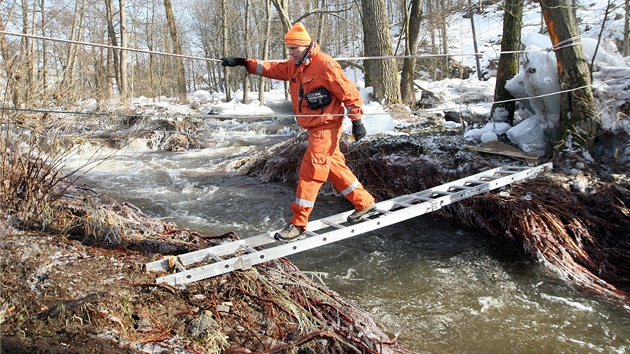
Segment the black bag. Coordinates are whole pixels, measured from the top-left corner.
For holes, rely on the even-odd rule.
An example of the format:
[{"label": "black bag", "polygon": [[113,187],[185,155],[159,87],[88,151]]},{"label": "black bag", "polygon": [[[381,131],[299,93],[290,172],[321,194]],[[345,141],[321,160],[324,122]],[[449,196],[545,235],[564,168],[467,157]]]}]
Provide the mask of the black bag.
[{"label": "black bag", "polygon": [[314,109],[322,108],[326,106],[331,103],[332,99],[331,94],[326,88],[318,88],[306,94],[305,97],[311,110]]}]

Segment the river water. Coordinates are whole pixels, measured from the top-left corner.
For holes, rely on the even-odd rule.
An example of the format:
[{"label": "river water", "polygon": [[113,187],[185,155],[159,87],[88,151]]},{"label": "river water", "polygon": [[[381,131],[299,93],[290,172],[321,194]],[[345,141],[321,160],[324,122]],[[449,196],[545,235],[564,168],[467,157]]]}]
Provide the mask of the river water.
[{"label": "river water", "polygon": [[[630,350],[630,310],[579,292],[524,254],[520,245],[507,244],[433,215],[425,215],[405,222],[288,257],[300,268],[369,313],[381,327],[405,348],[414,353],[624,353]],[[178,225],[209,236],[234,231],[243,238],[282,228],[290,216],[290,204],[294,198],[294,185],[290,183],[260,183],[255,177],[239,176],[225,170],[226,164],[290,138],[292,131],[273,122],[245,124],[235,121],[208,120],[202,137],[209,148],[178,153],[149,150],[141,139],[124,150],[103,152],[111,155],[102,163],[83,175],[80,182],[118,200],[133,203],[150,216],[167,218]],[[312,219],[343,212],[353,207],[340,196],[323,196],[318,199]],[[69,170],[86,164],[93,151],[87,146],[83,153],[68,160],[66,165]]]}]

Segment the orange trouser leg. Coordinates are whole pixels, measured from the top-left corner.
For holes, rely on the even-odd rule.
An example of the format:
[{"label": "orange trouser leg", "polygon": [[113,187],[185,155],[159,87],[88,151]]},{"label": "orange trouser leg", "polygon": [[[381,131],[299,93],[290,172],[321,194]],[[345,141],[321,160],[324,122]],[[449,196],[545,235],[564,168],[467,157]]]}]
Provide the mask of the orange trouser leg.
[{"label": "orange trouser leg", "polygon": [[355,207],[355,209],[360,210],[366,208],[374,203],[374,198],[359,182],[357,178],[347,166],[345,162],[345,156],[338,150],[332,157],[330,165],[329,178],[337,190],[338,189]]},{"label": "orange trouser leg", "polygon": [[305,227],[307,225],[309,216],[313,209],[317,195],[323,183],[327,180],[330,166],[331,157],[335,150],[338,149],[339,139],[335,130],[320,130],[322,131],[309,132],[308,145],[304,156],[302,160],[298,176],[299,180],[295,200],[291,206],[293,213],[291,220],[292,224]]},{"label": "orange trouser leg", "polygon": [[303,158],[299,173],[299,180],[296,195],[296,199],[291,206],[293,213],[291,223],[300,226],[306,226],[309,216],[313,209],[318,192],[325,181],[329,178],[334,185],[358,210],[363,209],[374,203],[374,199],[363,187],[345,163],[345,158],[339,149],[339,143],[341,135],[341,129],[334,129],[309,133],[309,138],[307,150]]}]

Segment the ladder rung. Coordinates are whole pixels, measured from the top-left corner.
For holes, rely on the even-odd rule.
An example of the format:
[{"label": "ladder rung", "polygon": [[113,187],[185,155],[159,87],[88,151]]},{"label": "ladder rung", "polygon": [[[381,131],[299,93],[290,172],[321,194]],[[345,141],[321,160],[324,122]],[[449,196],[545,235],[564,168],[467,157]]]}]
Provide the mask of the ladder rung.
[{"label": "ladder rung", "polygon": [[470,188],[470,186],[457,185],[453,185],[449,187],[449,191],[454,190],[456,191],[454,192],[462,191],[460,190],[465,190]]},{"label": "ladder rung", "polygon": [[418,196],[412,195],[410,196],[411,202],[422,202],[426,201],[426,198]]},{"label": "ladder rung", "polygon": [[178,257],[174,260],[174,264],[178,271],[181,272],[186,270],[187,269],[183,266],[181,261],[179,257]]},{"label": "ladder rung", "polygon": [[245,244],[242,244],[241,247],[249,253],[254,253],[258,251],[253,248]]},{"label": "ladder rung", "polygon": [[[532,168],[528,166],[504,166],[503,168],[509,171],[510,170],[519,170],[521,171],[526,170]],[[509,173],[511,172],[501,171],[503,173]]]},{"label": "ladder rung", "polygon": [[345,226],[341,225],[325,219],[321,219],[321,222],[325,224],[336,228],[339,229],[345,228]]},{"label": "ladder rung", "polygon": [[308,231],[304,232],[309,236],[318,236],[318,234],[314,232],[306,230]]},{"label": "ladder rung", "polygon": [[466,183],[464,184],[472,184],[477,185],[486,184],[487,182],[488,181],[474,180],[468,180],[464,182]]},{"label": "ladder rung", "polygon": [[425,202],[427,201],[431,201],[435,199],[429,197],[415,196],[414,198],[421,201]]},{"label": "ladder rung", "polygon": [[485,175],[483,176],[479,176],[480,180],[485,179],[494,180],[499,179],[505,176],[489,175]]},{"label": "ladder rung", "polygon": [[378,212],[383,215],[387,215],[392,213],[391,211],[387,210],[377,209]]},{"label": "ladder rung", "polygon": [[395,202],[394,203],[394,207],[398,206],[407,207],[405,208],[414,206],[415,205],[404,202],[397,201]]},{"label": "ladder rung", "polygon": [[222,261],[223,260],[214,253],[209,251],[208,250],[206,258],[207,257],[209,257],[211,258],[216,262]]}]

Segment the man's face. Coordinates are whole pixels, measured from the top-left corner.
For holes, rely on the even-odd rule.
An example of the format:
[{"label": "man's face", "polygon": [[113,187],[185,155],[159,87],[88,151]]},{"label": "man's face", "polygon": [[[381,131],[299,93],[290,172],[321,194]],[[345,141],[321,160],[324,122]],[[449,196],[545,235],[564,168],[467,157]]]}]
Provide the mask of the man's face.
[{"label": "man's face", "polygon": [[297,62],[301,62],[304,58],[307,52],[306,49],[309,47],[305,46],[287,45],[286,47],[288,51],[290,56]]}]

